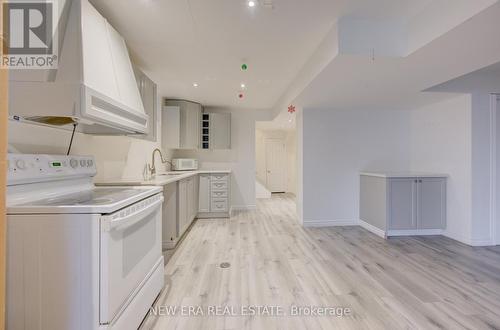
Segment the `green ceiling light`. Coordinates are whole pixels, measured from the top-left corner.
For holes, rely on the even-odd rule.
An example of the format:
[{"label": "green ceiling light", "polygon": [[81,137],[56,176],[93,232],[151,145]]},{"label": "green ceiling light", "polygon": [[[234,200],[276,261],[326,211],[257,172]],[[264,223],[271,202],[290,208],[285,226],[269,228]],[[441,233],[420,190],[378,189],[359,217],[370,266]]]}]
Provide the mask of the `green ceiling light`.
[{"label": "green ceiling light", "polygon": [[246,71],[248,68],[247,63],[246,65],[245,63],[241,65],[241,69],[244,71]]}]

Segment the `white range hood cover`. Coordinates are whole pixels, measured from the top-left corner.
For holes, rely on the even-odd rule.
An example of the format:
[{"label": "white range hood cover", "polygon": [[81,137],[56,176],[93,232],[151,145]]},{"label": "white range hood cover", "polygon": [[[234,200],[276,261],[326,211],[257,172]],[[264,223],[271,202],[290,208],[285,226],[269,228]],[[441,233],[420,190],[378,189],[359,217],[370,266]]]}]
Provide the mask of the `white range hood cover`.
[{"label": "white range hood cover", "polygon": [[[30,74],[14,75],[10,82],[9,113],[26,119],[46,124],[65,121],[56,119],[62,117],[71,118],[79,123],[78,130],[89,134],[118,134],[131,133],[140,134],[147,133],[147,125],[148,117],[145,112],[126,45],[123,38],[87,0],[73,0],[66,12],[61,15],[59,29],[65,29],[62,47],[60,52],[58,70],[47,73],[40,82],[40,72],[34,72]],[[69,15],[67,21],[64,15]]]}]

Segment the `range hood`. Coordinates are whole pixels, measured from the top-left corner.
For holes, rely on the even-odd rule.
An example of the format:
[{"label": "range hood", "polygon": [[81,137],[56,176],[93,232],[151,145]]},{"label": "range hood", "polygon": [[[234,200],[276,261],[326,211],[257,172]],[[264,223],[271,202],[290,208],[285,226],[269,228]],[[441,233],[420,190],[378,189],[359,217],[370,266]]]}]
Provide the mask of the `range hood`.
[{"label": "range hood", "polygon": [[9,112],[12,117],[31,122],[63,127],[73,128],[73,123],[78,123],[77,130],[84,133],[106,135],[141,134],[147,133],[148,117],[145,112],[128,52],[124,39],[87,0],[68,0],[66,9],[62,9],[58,25],[58,33],[64,34],[57,70],[12,70],[9,92]]}]

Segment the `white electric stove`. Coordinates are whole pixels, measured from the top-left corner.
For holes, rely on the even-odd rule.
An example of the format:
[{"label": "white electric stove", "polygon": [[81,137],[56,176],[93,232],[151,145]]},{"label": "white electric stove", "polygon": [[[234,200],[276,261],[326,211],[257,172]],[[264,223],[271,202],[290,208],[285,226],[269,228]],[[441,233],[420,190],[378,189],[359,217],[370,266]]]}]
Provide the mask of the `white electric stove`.
[{"label": "white electric stove", "polygon": [[40,155],[8,154],[7,212],[7,329],[19,329],[137,329],[146,314],[163,287],[163,258],[161,250],[162,232],[161,210],[163,199],[161,187],[95,187],[91,181],[96,172],[95,160],[91,157]]}]

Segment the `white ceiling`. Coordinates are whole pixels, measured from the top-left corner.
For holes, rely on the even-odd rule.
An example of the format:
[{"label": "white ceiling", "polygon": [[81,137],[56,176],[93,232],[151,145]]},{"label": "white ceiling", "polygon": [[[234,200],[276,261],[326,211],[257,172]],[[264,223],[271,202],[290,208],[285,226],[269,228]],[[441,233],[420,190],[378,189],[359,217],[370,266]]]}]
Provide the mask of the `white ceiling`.
[{"label": "white ceiling", "polygon": [[[90,0],[123,35],[136,61],[159,84],[160,96],[190,99],[211,106],[235,107],[249,109],[265,109],[272,108],[290,85],[303,65],[314,52],[325,35],[340,16],[350,15],[365,17],[411,17],[422,11],[431,0],[272,0],[273,10],[263,4],[271,0],[261,0],[259,5],[254,8],[248,8],[246,0]],[[246,84],[245,97],[241,101],[238,97],[241,82]],[[240,65],[244,62],[249,64],[248,72],[242,72]],[[193,87],[194,82],[199,84],[198,88]]]},{"label": "white ceiling", "polygon": [[[498,4],[486,9],[491,14],[477,14],[497,1],[495,0],[272,0],[273,9],[263,4],[271,0],[261,0],[256,8],[248,8],[246,0],[90,0],[124,36],[135,60],[148,75],[158,83],[160,96],[194,100],[208,106],[252,110],[268,110],[277,119],[267,123],[258,123],[258,127],[270,129],[294,129],[296,117],[286,112],[286,107],[293,102],[300,107],[318,107],[336,109],[379,108],[390,109],[413,108],[448,97],[445,93],[422,93],[426,89],[496,62],[500,61],[497,31],[500,31],[500,9]],[[362,19],[365,31],[357,30],[359,42],[364,43],[362,33],[371,33],[370,22],[385,20],[407,30],[400,41],[408,43],[409,53],[398,56],[376,56],[375,62],[370,54],[344,54],[337,39],[340,18]],[[241,83],[245,83],[244,98],[238,99]],[[250,66],[245,73],[239,68],[243,62]],[[195,82],[200,85],[196,88],[192,87]]]},{"label": "white ceiling", "polygon": [[500,61],[500,40],[497,35],[500,30],[500,4],[497,3],[467,20],[443,35],[433,40],[408,56],[402,57],[383,57],[355,56],[347,54],[339,54],[300,94],[296,100],[302,107],[349,110],[354,109],[387,109],[400,110],[417,108],[453,96],[447,93],[453,90],[443,88],[436,93],[427,90],[432,87],[493,64]]}]

